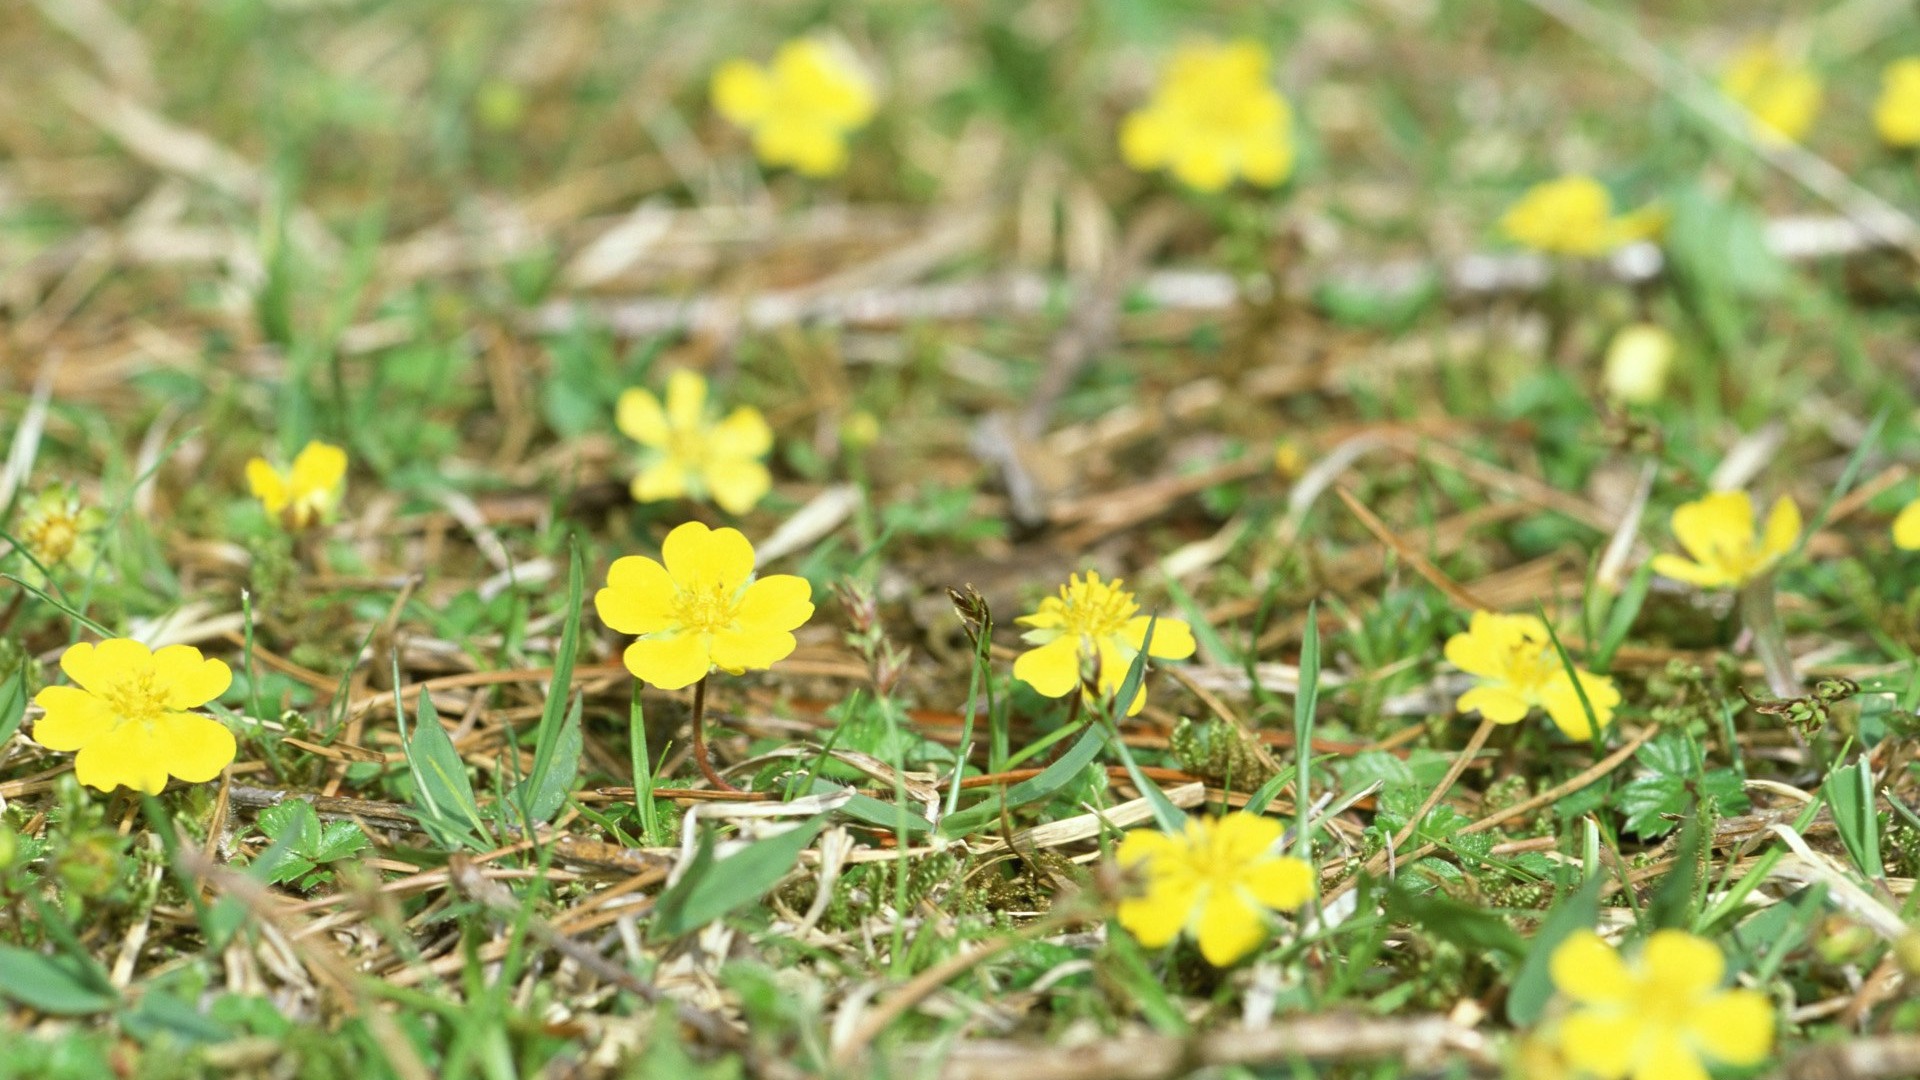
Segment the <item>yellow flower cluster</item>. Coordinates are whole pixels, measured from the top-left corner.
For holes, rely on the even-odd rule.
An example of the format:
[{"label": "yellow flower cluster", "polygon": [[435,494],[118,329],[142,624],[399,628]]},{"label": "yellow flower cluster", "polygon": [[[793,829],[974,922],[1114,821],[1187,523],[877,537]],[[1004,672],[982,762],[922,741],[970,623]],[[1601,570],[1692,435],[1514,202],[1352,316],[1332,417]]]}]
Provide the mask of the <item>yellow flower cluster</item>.
[{"label": "yellow flower cluster", "polygon": [[1552,255],[1601,256],[1627,243],[1655,236],[1665,224],[1665,213],[1651,206],[1625,215],[1615,215],[1611,194],[1594,178],[1582,175],[1570,175],[1535,185],[1501,217],[1500,228],[1514,242]]},{"label": "yellow flower cluster", "polygon": [[1818,112],[1823,92],[1819,80],[1810,68],[1788,58],[1772,45],[1759,43],[1747,47],[1737,54],[1722,72],[1720,87],[1723,93],[1746,111],[1756,137],[1769,142],[1794,142],[1800,140],[1810,128]]},{"label": "yellow flower cluster", "polygon": [[1450,637],[1443,650],[1448,661],[1476,678],[1478,684],[1459,698],[1455,706],[1463,713],[1476,711],[1495,724],[1513,724],[1523,719],[1535,708],[1542,708],[1557,727],[1572,740],[1588,741],[1609,726],[1621,697],[1611,678],[1568,666],[1556,649],[1545,622],[1533,615],[1505,615],[1482,611],[1474,613],[1467,631]]},{"label": "yellow flower cluster", "polygon": [[873,118],[877,102],[875,91],[866,74],[847,52],[821,39],[799,39],[783,44],[767,67],[740,58],[723,65],[712,77],[711,96],[715,109],[726,119],[751,133],[756,154],[768,166],[789,167],[807,176],[824,177],[841,172],[847,164],[846,138]]},{"label": "yellow flower cluster", "polygon": [[1882,140],[1889,146],[1901,149],[1913,149],[1920,146],[1920,55],[1897,60],[1886,68],[1882,77],[1882,91],[1876,103],[1874,114],[1875,127]]},{"label": "yellow flower cluster", "polygon": [[1254,42],[1243,40],[1224,44],[1200,43],[1183,47],[1175,52],[1147,105],[1127,116],[1120,130],[1121,155],[1130,166],[1145,173],[1165,169],[1179,182],[1199,192],[1219,192],[1239,178],[1263,188],[1279,185],[1293,170],[1293,116],[1287,101],[1272,85],[1268,50]]},{"label": "yellow flower cluster", "polygon": [[1726,963],[1720,949],[1711,942],[1677,930],[1661,930],[1650,936],[1637,956],[1630,960],[1592,931],[1577,931],[1554,949],[1548,971],[1562,999],[1563,1015],[1550,1027],[1548,1041],[1557,1046],[1562,1060],[1580,1075],[1602,1080],[1706,1080],[1706,1062],[1746,1068],[1763,1062],[1771,1050],[1774,1031],[1774,1011],[1765,996],[1747,989],[1722,989]]},{"label": "yellow flower cluster", "polygon": [[698,373],[678,368],[668,378],[665,403],[648,390],[633,387],[622,394],[617,403],[616,424],[621,432],[644,447],[641,466],[630,487],[635,501],[652,502],[682,497],[709,498],[730,513],[745,513],[771,489],[771,475],[763,462],[773,446],[773,432],[758,409],[743,405],[717,421],[708,406],[708,384]]},{"label": "yellow flower cluster", "polygon": [[[1014,676],[1048,697],[1063,697],[1085,685],[1087,695],[1116,695],[1145,640],[1149,617],[1140,614],[1132,593],[1121,588],[1122,581],[1102,581],[1097,573],[1073,575],[1056,596],[1046,597],[1035,612],[1016,620],[1030,628],[1022,638],[1035,647],[1016,659]],[[1180,620],[1163,618],[1155,621],[1149,656],[1160,659],[1184,659],[1192,655],[1196,646],[1190,625]],[[1138,714],[1145,702],[1144,686],[1125,707],[1128,715]]]},{"label": "yellow flower cluster", "polygon": [[1738,588],[1770,571],[1797,543],[1802,526],[1800,511],[1791,499],[1783,496],[1773,505],[1763,529],[1757,528],[1755,508],[1750,495],[1743,491],[1716,492],[1678,507],[1672,515],[1672,531],[1692,559],[1669,554],[1655,555],[1652,569],[1667,577],[1708,589]]},{"label": "yellow flower cluster", "polygon": [[45,711],[32,730],[33,739],[48,750],[77,753],[73,766],[79,782],[105,792],[121,787],[157,795],[172,777],[189,782],[205,782],[217,776],[236,756],[236,739],[222,723],[190,712],[221,696],[231,683],[231,671],[223,661],[206,658],[192,646],[174,645],[154,651],[135,639],[108,639],[96,645],[82,642],[66,649],[59,665],[74,685],[43,688],[33,700]]},{"label": "yellow flower cluster", "polygon": [[1160,948],[1184,934],[1193,938],[1207,962],[1224,968],[1251,953],[1268,936],[1268,911],[1294,911],[1311,900],[1317,890],[1314,873],[1307,861],[1275,851],[1282,837],[1281,824],[1271,817],[1241,812],[1214,819],[1189,818],[1181,835],[1143,829],[1127,832],[1118,848],[1119,866],[1137,876],[1142,887],[1118,904],[1117,920],[1147,948]]},{"label": "yellow flower cluster", "polygon": [[252,459],[246,464],[246,477],[253,495],[260,501],[267,514],[290,530],[299,531],[331,521],[343,497],[348,460],[343,448],[323,442],[310,440],[295,458],[290,469],[282,471],[260,456]]}]

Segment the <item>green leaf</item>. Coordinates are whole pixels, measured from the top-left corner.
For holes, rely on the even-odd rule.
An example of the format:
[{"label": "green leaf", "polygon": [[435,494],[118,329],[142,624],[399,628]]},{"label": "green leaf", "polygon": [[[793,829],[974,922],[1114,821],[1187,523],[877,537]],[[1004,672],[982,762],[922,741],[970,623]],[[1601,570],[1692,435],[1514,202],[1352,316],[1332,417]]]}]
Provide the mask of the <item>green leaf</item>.
[{"label": "green leaf", "polygon": [[1700,814],[1689,814],[1686,819],[1673,868],[1661,879],[1649,902],[1644,923],[1655,929],[1691,929],[1694,902],[1699,879],[1701,848],[1707,826]]},{"label": "green leaf", "polygon": [[584,591],[583,557],[577,540],[569,545],[569,573],[564,610],[564,625],[538,733],[533,764],[526,778],[514,789],[514,799],[522,815],[532,823],[548,822],[563,806],[577,776],[583,741],[581,726],[581,700],[572,695],[572,678],[577,656]]},{"label": "green leaf", "polygon": [[0,946],[0,994],[40,1012],[57,1015],[86,1015],[108,1011],[116,1006],[118,997],[104,974],[90,964],[63,956],[51,957],[13,946]]},{"label": "green leaf", "polygon": [[1867,757],[1863,754],[1852,766],[1836,767],[1828,776],[1821,789],[1832,809],[1832,815],[1842,843],[1855,865],[1870,879],[1883,877],[1886,873],[1880,850],[1880,822],[1876,811],[1873,775]]},{"label": "green leaf", "polygon": [[316,862],[308,854],[317,843],[321,834],[320,822],[312,805],[303,799],[289,798],[262,811],[259,816],[259,827],[274,843],[254,861],[248,870],[253,876],[270,884],[279,884],[299,878],[316,867]]},{"label": "green leaf", "polygon": [[711,833],[704,834],[689,866],[679,880],[661,894],[655,906],[654,926],[665,936],[678,936],[695,930],[759,900],[795,867],[801,854],[828,823],[829,814],[821,814],[784,833],[751,843],[726,859],[713,859]]},{"label": "green leaf", "polygon": [[1597,920],[1599,892],[1606,879],[1596,873],[1575,892],[1554,906],[1529,944],[1525,959],[1513,980],[1507,1001],[1508,1020],[1516,1027],[1530,1026],[1542,1016],[1554,990],[1549,969],[1551,955],[1555,948],[1576,931],[1591,929]]},{"label": "green leaf", "polygon": [[1140,647],[1114,700],[1116,717],[1111,727],[1105,729],[1130,778],[1151,807],[1157,825],[1163,832],[1177,834],[1185,828],[1186,815],[1168,799],[1162,790],[1139,769],[1130,751],[1119,736],[1117,717],[1133,700],[1143,680],[1151,643],[1157,626],[1157,615],[1149,618]]},{"label": "green leaf", "polygon": [[1317,602],[1308,604],[1299,667],[1299,689],[1294,702],[1295,754],[1295,819],[1293,847],[1296,853],[1312,861],[1312,838],[1310,834],[1312,771],[1312,742],[1316,716],[1321,661],[1317,617]]},{"label": "green leaf", "polygon": [[17,669],[0,682],[0,746],[4,746],[19,728],[23,719],[26,703],[22,672]]},{"label": "green leaf", "polygon": [[1526,954],[1525,943],[1504,919],[1484,906],[1469,904],[1439,893],[1417,893],[1404,888],[1396,888],[1388,895],[1387,910],[1391,918],[1417,923],[1438,937],[1472,953],[1494,952],[1518,959]]},{"label": "green leaf", "polygon": [[191,1044],[210,1044],[223,1042],[233,1038],[233,1032],[223,1025],[196,1010],[193,1005],[167,992],[149,991],[143,995],[136,1006],[121,1015],[120,1022],[130,1034],[144,1043],[152,1043],[163,1038],[170,1038]]},{"label": "green leaf", "polygon": [[[836,808],[838,812],[889,831],[916,834],[931,832],[934,827],[926,818],[904,806],[889,803],[855,791],[848,801]],[[808,795],[828,795],[848,790],[843,786],[814,776],[809,786]]]},{"label": "green leaf", "polygon": [[465,766],[446,731],[441,726],[427,691],[420,693],[416,725],[411,737],[405,735],[402,713],[403,749],[415,784],[415,814],[430,835],[444,847],[464,846],[478,851],[491,846],[478,838],[487,835]]},{"label": "green leaf", "polygon": [[938,826],[939,834],[950,839],[962,837],[996,820],[1002,811],[1045,799],[1066,787],[1095,759],[1105,742],[1105,733],[1099,726],[1091,726],[1067,752],[1037,775],[1010,787],[1004,793],[942,818]]}]

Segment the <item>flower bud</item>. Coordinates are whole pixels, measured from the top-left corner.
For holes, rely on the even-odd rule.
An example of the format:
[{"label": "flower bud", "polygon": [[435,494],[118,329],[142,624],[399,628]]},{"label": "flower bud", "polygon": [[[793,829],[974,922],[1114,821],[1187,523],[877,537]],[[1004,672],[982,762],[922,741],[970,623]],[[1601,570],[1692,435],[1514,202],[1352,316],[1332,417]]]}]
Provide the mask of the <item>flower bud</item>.
[{"label": "flower bud", "polygon": [[1614,337],[1607,350],[1603,379],[1607,394],[1616,400],[1634,404],[1650,404],[1662,398],[1676,348],[1673,338],[1664,328],[1652,324],[1640,323],[1623,327]]}]

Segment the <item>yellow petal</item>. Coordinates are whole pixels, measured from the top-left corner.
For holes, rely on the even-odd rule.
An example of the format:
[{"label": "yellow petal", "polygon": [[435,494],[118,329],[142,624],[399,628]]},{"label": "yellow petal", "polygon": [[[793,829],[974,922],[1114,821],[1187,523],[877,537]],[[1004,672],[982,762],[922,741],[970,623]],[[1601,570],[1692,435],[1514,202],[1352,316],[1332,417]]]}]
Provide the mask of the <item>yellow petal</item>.
[{"label": "yellow petal", "polygon": [[1450,636],[1442,651],[1448,662],[1468,673],[1486,679],[1499,679],[1506,675],[1510,655],[1522,636],[1520,623],[1511,617],[1484,611],[1478,611],[1472,616],[1467,631]]},{"label": "yellow petal", "polygon": [[662,448],[667,446],[671,434],[664,410],[656,396],[644,388],[629,388],[622,393],[616,402],[616,426],[626,436],[646,446]]},{"label": "yellow petal", "polygon": [[737,59],[729,61],[716,70],[712,78],[710,92],[714,108],[727,120],[744,127],[750,127],[760,122],[771,109],[774,95],[773,89],[765,71],[752,62]]},{"label": "yellow petal", "polygon": [[260,500],[266,511],[271,515],[278,515],[290,501],[284,477],[267,461],[260,457],[254,457],[247,462],[245,472],[251,494]]},{"label": "yellow petal", "polygon": [[1695,1006],[1689,1017],[1689,1035],[1713,1060],[1735,1066],[1750,1066],[1758,1064],[1770,1054],[1773,1045],[1775,1017],[1772,1003],[1763,995],[1747,989],[1733,989],[1712,996]]},{"label": "yellow petal", "polygon": [[348,460],[345,450],[338,446],[318,441],[311,441],[299,452],[293,463],[288,486],[295,492],[303,494],[333,491],[344,484]]},{"label": "yellow petal", "polygon": [[756,459],[721,459],[708,462],[703,472],[703,480],[715,503],[731,514],[743,514],[752,509],[771,489],[771,475],[768,469]]},{"label": "yellow petal", "polygon": [[1277,136],[1261,139],[1248,149],[1243,162],[1243,170],[1249,182],[1264,187],[1274,187],[1283,182],[1292,171],[1292,152],[1281,137]]},{"label": "yellow petal", "polygon": [[1906,505],[1895,519],[1892,529],[1894,543],[1899,547],[1906,550],[1920,550],[1920,499],[1916,499]]},{"label": "yellow petal", "polygon": [[1217,146],[1190,141],[1177,149],[1172,160],[1172,172],[1181,183],[1201,193],[1215,193],[1223,190],[1232,182],[1233,174],[1225,154]]},{"label": "yellow petal", "polygon": [[688,492],[688,471],[679,459],[665,455],[642,469],[634,478],[631,485],[631,494],[635,501],[643,503],[662,501],[681,497]]},{"label": "yellow petal", "polygon": [[1755,512],[1750,495],[1744,491],[1723,491],[1709,493],[1698,500],[1684,504],[1674,510],[1671,523],[1673,533],[1682,546],[1697,562],[1710,567],[1719,567],[1725,560],[1724,553],[1743,552],[1751,548],[1755,527]]},{"label": "yellow petal", "polygon": [[237,751],[235,736],[224,725],[210,718],[183,712],[167,712],[155,724],[155,741],[162,750],[166,771],[184,781],[198,783],[212,780],[234,761]]},{"label": "yellow petal", "polygon": [[754,556],[751,544],[738,530],[727,528],[712,530],[701,522],[687,522],[672,530],[663,543],[662,551],[665,568],[680,588],[692,591],[716,590],[729,591],[740,588],[754,572]]},{"label": "yellow petal", "polygon": [[1634,982],[1617,950],[1591,931],[1581,930],[1570,935],[1556,946],[1549,959],[1549,972],[1556,989],[1573,1000],[1585,1004],[1619,1004],[1628,1002],[1634,993]]},{"label": "yellow petal", "polygon": [[1456,709],[1463,714],[1478,711],[1484,718],[1499,724],[1509,724],[1516,723],[1525,718],[1531,709],[1529,702],[1523,697],[1501,686],[1478,686],[1464,693],[1456,703]]},{"label": "yellow petal", "polygon": [[1013,670],[1015,678],[1027,683],[1044,696],[1057,698],[1065,696],[1079,685],[1080,677],[1079,638],[1072,636],[1062,636],[1047,644],[1024,653],[1016,659]]},{"label": "yellow petal", "polygon": [[1709,1075],[1703,1066],[1696,1051],[1674,1030],[1659,1030],[1647,1031],[1643,1029],[1631,1075],[1634,1080],[1709,1080]]},{"label": "yellow petal", "polygon": [[1659,988],[1659,992],[1683,999],[1703,995],[1719,986],[1724,974],[1724,961],[1721,951],[1714,943],[1681,930],[1659,930],[1648,938],[1640,959],[1648,983]]},{"label": "yellow petal", "polygon": [[615,561],[609,569],[607,587],[597,591],[594,597],[595,609],[603,623],[617,632],[628,634],[652,634],[673,625],[676,589],[666,570],[654,560],[641,556],[626,556]]},{"label": "yellow petal", "polygon": [[1667,578],[1704,588],[1719,588],[1734,584],[1733,579],[1716,567],[1702,565],[1672,554],[1661,553],[1654,556],[1650,563],[1654,572]]},{"label": "yellow petal", "polygon": [[1175,857],[1185,849],[1183,838],[1172,836],[1154,829],[1134,829],[1125,833],[1115,852],[1116,861],[1123,867],[1134,867],[1160,858]]},{"label": "yellow petal", "polygon": [[713,665],[709,646],[704,635],[696,633],[670,635],[638,639],[624,651],[623,660],[630,673],[644,682],[665,690],[679,689],[691,685],[708,674]]},{"label": "yellow petal", "polygon": [[791,631],[806,623],[815,611],[811,598],[811,585],[805,578],[782,574],[756,579],[743,593],[736,611],[736,620],[742,628],[751,630]]},{"label": "yellow petal", "polygon": [[1120,147],[1123,160],[1133,169],[1144,172],[1156,171],[1167,163],[1170,146],[1170,137],[1166,122],[1159,113],[1153,110],[1139,110],[1128,115],[1123,122],[1120,131]]},{"label": "yellow petal", "polygon": [[[1196,642],[1190,626],[1185,621],[1169,618],[1159,618],[1154,623],[1150,654],[1153,658],[1178,660],[1190,658],[1196,652]],[[1137,650],[1144,641],[1149,617],[1140,616],[1130,619],[1124,631],[1125,640]]]},{"label": "yellow petal", "polygon": [[1209,837],[1214,857],[1224,864],[1237,866],[1254,863],[1266,857],[1270,849],[1280,840],[1283,830],[1279,821],[1271,817],[1244,812],[1237,812],[1224,815],[1212,822]]},{"label": "yellow petal", "polygon": [[1576,1012],[1561,1022],[1558,1031],[1559,1048],[1564,1061],[1581,1075],[1603,1080],[1620,1080],[1632,1068],[1641,1030],[1641,1023],[1631,1016],[1599,1011]]},{"label": "yellow petal", "polygon": [[77,751],[112,729],[119,719],[101,698],[73,686],[49,686],[38,692],[33,699],[46,713],[34,724],[32,739],[46,749],[63,752]]},{"label": "yellow petal", "polygon": [[675,368],[668,377],[665,409],[669,424],[675,431],[697,430],[703,423],[707,394],[707,381],[698,373],[685,368]]},{"label": "yellow petal", "polygon": [[[1541,692],[1542,704],[1553,721],[1568,738],[1578,741],[1591,741],[1593,730],[1574,683],[1563,671],[1549,679]],[[1599,728],[1603,730],[1609,727],[1621,697],[1611,678],[1579,670],[1580,687],[1585,693]]]},{"label": "yellow petal", "polygon": [[794,635],[786,631],[763,629],[724,629],[714,633],[711,649],[713,663],[735,675],[746,670],[764,670],[791,654],[797,645]]},{"label": "yellow petal", "polygon": [[1241,876],[1240,883],[1258,903],[1277,910],[1292,911],[1307,903],[1315,895],[1317,883],[1312,867],[1303,860],[1292,856],[1281,856],[1260,861],[1249,867]]},{"label": "yellow petal", "polygon": [[742,406],[737,408],[716,426],[710,438],[710,452],[717,456],[755,458],[763,457],[771,450],[773,443],[773,432],[761,412],[752,406]]},{"label": "yellow petal", "polygon": [[1151,885],[1145,896],[1121,900],[1116,913],[1121,925],[1146,948],[1161,948],[1175,940],[1191,919],[1199,884],[1189,877]]},{"label": "yellow petal", "polygon": [[164,690],[166,707],[175,710],[186,710],[196,708],[216,699],[228,689],[232,681],[232,673],[227,664],[217,659],[204,657],[197,648],[186,645],[175,645],[162,648],[153,654],[152,662],[156,685]]},{"label": "yellow petal", "polygon": [[1779,558],[1789,553],[1797,542],[1802,528],[1802,519],[1796,503],[1789,496],[1781,496],[1770,510],[1761,544],[1763,557],[1770,560]]},{"label": "yellow petal", "polygon": [[61,668],[75,684],[97,693],[118,685],[124,678],[151,675],[153,668],[152,652],[143,643],[130,639],[115,638],[102,641],[96,645],[82,642],[69,647],[61,656]]},{"label": "yellow petal", "polygon": [[107,737],[91,741],[77,753],[74,763],[76,777],[82,784],[109,793],[121,787],[148,794],[159,794],[168,781],[167,752],[156,736],[155,726],[135,722],[122,724]]},{"label": "yellow petal", "polygon": [[1267,934],[1261,911],[1231,890],[1215,889],[1209,894],[1202,905],[1195,936],[1203,957],[1215,967],[1226,967],[1238,961],[1258,947]]}]

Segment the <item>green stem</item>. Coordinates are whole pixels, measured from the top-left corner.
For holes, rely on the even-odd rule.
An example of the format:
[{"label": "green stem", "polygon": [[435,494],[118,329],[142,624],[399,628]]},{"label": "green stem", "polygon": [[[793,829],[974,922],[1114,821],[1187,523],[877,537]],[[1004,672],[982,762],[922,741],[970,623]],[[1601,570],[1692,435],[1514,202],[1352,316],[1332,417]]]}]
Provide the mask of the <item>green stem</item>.
[{"label": "green stem", "polygon": [[1793,658],[1787,647],[1784,632],[1778,616],[1775,601],[1774,575],[1768,573],[1753,579],[1740,592],[1740,604],[1743,623],[1751,635],[1754,652],[1761,663],[1770,689],[1777,697],[1792,698],[1804,696],[1804,688],[1795,672]]},{"label": "green stem", "polygon": [[694,754],[698,766],[707,780],[717,789],[737,793],[742,790],[721,777],[711,764],[704,732],[704,714],[708,678],[704,676],[695,684],[692,719]]}]

